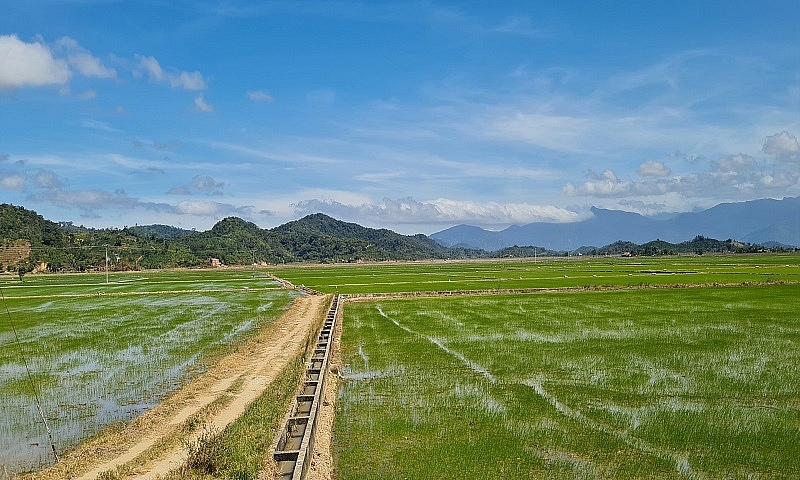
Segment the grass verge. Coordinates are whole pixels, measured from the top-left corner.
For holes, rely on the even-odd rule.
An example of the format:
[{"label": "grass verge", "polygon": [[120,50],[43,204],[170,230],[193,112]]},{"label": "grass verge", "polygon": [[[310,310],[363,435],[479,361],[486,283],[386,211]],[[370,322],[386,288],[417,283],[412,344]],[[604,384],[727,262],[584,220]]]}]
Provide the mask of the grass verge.
[{"label": "grass verge", "polygon": [[260,472],[269,469],[268,455],[270,447],[282,420],[292,400],[304,371],[304,363],[301,353],[286,366],[264,394],[251,404],[243,415],[220,433],[211,429],[206,430],[197,441],[188,445],[189,457],[187,464],[180,469],[166,476],[164,480],[191,479],[199,480],[214,479],[235,479],[242,480],[258,478]]}]

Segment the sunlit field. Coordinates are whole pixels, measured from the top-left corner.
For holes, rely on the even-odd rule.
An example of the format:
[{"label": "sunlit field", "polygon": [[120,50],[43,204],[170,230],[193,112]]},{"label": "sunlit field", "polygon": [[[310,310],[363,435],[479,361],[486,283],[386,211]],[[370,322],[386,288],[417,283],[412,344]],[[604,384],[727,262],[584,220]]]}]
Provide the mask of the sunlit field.
[{"label": "sunlit field", "polygon": [[678,285],[731,284],[775,282],[800,282],[800,253],[783,254],[653,257],[622,258],[618,257],[585,257],[514,260],[407,263],[354,264],[310,267],[295,267],[277,268],[272,270],[277,276],[326,293],[333,293],[442,292],[468,290],[499,290],[516,289]]},{"label": "sunlit field", "polygon": [[[107,285],[105,275],[27,275],[21,283],[17,277],[1,277],[0,282],[8,311],[3,310],[0,322],[0,369],[0,464],[12,473],[52,463],[52,452],[35,400],[37,392],[58,450],[63,451],[109,424],[130,420],[155,405],[169,392],[181,385],[192,374],[203,370],[205,361],[279,316],[298,294],[282,290],[262,273],[245,270],[143,272],[111,274]],[[19,339],[18,345],[12,324]]]},{"label": "sunlit field", "polygon": [[[767,285],[636,290],[550,292],[508,296],[468,296],[441,298],[388,299],[345,303],[343,340],[344,382],[340,392],[335,431],[338,479],[399,478],[798,478],[800,467],[800,285]],[[781,265],[751,262],[746,268],[737,264],[747,278],[762,271],[797,271]],[[601,273],[602,267],[563,264],[572,276],[582,269]],[[733,271],[732,265],[703,265],[703,270]],[[488,271],[498,266],[476,265],[476,270]],[[625,270],[618,264],[608,270]]]}]

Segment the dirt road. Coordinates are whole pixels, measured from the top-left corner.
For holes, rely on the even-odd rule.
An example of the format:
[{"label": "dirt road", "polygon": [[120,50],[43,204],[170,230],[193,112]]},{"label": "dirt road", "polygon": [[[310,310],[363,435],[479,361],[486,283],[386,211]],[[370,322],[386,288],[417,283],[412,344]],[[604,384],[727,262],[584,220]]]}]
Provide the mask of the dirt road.
[{"label": "dirt road", "polygon": [[185,442],[194,440],[203,432],[203,428],[187,429],[187,424],[197,421],[219,431],[240,416],[251,402],[260,396],[281,370],[299,351],[313,332],[312,327],[324,318],[329,299],[325,296],[309,296],[296,299],[289,310],[236,351],[217,362],[205,373],[173,395],[160,405],[120,430],[106,432],[65,455],[56,466],[25,478],[41,480],[62,479],[93,480],[105,472],[114,470],[120,479],[155,479],[183,463],[186,456]]}]

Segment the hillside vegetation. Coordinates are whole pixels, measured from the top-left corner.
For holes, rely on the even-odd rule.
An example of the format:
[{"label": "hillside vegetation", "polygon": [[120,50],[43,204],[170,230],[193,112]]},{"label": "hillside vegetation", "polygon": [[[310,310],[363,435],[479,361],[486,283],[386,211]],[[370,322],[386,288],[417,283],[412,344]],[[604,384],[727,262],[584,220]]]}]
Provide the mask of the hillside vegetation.
[{"label": "hillside vegetation", "polygon": [[20,267],[27,271],[38,269],[53,271],[84,271],[105,268],[107,250],[110,270],[131,270],[161,268],[207,266],[212,257],[227,265],[249,265],[253,263],[328,262],[350,262],[364,260],[408,260],[464,258],[487,256],[483,251],[441,246],[424,235],[406,236],[384,229],[372,229],[336,220],[323,214],[314,214],[272,229],[262,229],[253,223],[234,217],[224,218],[206,232],[194,232],[161,225],[103,229],[76,227],[70,223],[58,224],[22,207],[4,204],[0,208],[0,270],[16,272]]},{"label": "hillside vegetation", "polygon": [[164,225],[137,226],[121,228],[95,229],[76,226],[69,222],[56,223],[20,206],[1,204],[0,209],[0,270],[23,274],[30,271],[77,272],[105,269],[107,252],[108,268],[113,271],[208,266],[212,257],[224,265],[250,265],[254,263],[269,263],[273,264],[303,262],[335,263],[363,261],[484,258],[584,255],[659,255],[717,253],[747,253],[761,251],[764,247],[727,240],[721,241],[699,236],[691,241],[675,244],[658,240],[641,245],[620,241],[601,248],[585,247],[572,252],[560,252],[532,246],[513,246],[495,252],[457,247],[446,247],[422,234],[407,236],[385,229],[375,229],[337,220],[321,213],[313,214],[271,229],[263,229],[251,222],[235,217],[222,219],[208,231],[197,232]]}]

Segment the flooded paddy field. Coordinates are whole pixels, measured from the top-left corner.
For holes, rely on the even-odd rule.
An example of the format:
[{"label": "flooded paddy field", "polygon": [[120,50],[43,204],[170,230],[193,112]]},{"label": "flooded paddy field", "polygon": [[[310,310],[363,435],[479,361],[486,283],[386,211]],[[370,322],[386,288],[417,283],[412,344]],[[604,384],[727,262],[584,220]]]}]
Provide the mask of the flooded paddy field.
[{"label": "flooded paddy field", "polygon": [[533,294],[389,299],[344,304],[342,386],[338,397],[335,439],[337,478],[566,478],[794,478],[800,472],[800,292],[798,284],[630,290],[547,292]]},{"label": "flooded paddy field", "polygon": [[0,323],[0,428],[0,464],[9,472],[20,472],[49,465],[54,459],[45,426],[37,406],[37,396],[58,452],[64,451],[109,425],[129,421],[157,404],[171,391],[182,385],[192,374],[203,371],[205,362],[279,316],[298,294],[284,290],[262,273],[243,270],[210,271],[138,272],[111,275],[107,284],[105,275],[27,275],[23,282],[11,277],[0,279],[6,310]]}]

